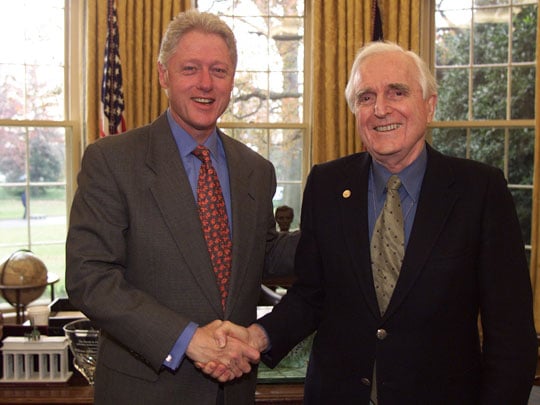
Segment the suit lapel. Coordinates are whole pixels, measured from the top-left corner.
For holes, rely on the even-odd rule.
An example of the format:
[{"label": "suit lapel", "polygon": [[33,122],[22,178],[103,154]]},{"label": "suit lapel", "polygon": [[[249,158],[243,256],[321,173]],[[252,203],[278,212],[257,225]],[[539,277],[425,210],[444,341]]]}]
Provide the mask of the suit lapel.
[{"label": "suit lapel", "polygon": [[154,180],[150,185],[151,191],[182,257],[208,300],[214,308],[219,317],[222,313],[218,289],[202,231],[196,203],[175,142],[167,121],[165,113],[150,126],[148,148],[146,164],[155,174]]},{"label": "suit lapel", "polygon": [[350,269],[344,270],[356,281],[373,313],[378,316],[379,311],[374,288],[371,270],[369,247],[368,200],[368,177],[371,159],[367,153],[357,155],[344,166],[342,175],[336,185],[335,192],[340,203],[341,219],[344,230],[344,237],[353,265]]},{"label": "suit lapel", "polygon": [[250,179],[253,173],[253,169],[251,168],[244,155],[232,139],[220,133],[223,142],[228,164],[231,196],[233,233],[232,241],[233,249],[231,279],[229,289],[229,294],[226,309],[226,314],[230,314],[234,307],[245,279],[248,270],[247,265],[250,259],[249,253],[253,251],[253,245],[254,241],[251,236],[256,226],[257,215],[254,197],[255,193],[250,190]]},{"label": "suit lapel", "polygon": [[399,278],[392,299],[384,317],[389,316],[403,301],[419,276],[438,238],[439,233],[441,232],[454,205],[461,192],[452,187],[454,183],[454,176],[450,167],[440,153],[435,151],[428,146],[428,160],[417,209],[410,237]]}]

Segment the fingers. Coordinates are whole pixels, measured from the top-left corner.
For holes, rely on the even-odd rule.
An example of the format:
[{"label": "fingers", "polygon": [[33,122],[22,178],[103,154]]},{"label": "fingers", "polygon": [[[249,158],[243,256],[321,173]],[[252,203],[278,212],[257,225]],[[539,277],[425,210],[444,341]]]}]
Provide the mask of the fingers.
[{"label": "fingers", "polygon": [[241,354],[241,358],[246,360],[250,363],[255,364],[259,363],[260,359],[260,352],[249,344],[237,339],[233,337],[229,337],[227,341],[229,346],[236,349],[236,351],[232,353],[237,353]]},{"label": "fingers", "polygon": [[247,329],[227,321],[225,322],[217,320],[197,329],[186,351],[186,355],[194,361],[195,366],[204,373],[221,382],[226,382],[250,372],[252,368],[251,364],[259,363],[260,355],[259,351],[248,344],[249,340],[249,333]]},{"label": "fingers", "polygon": [[195,366],[199,369],[204,373],[221,382],[225,382],[230,381],[236,378],[234,373],[231,371],[224,365],[220,363],[212,362],[205,363],[195,362]]},{"label": "fingers", "polygon": [[250,345],[255,348],[260,352],[264,352],[269,346],[269,341],[268,336],[265,331],[263,327],[255,323],[247,328],[250,338]]},{"label": "fingers", "polygon": [[249,363],[256,364],[260,361],[260,351],[255,347],[249,331],[247,328],[237,325],[229,321],[224,321],[213,331],[214,337],[219,347],[223,348],[227,347],[229,353],[234,360],[236,360],[234,364],[238,366],[244,373],[250,371],[251,367]]},{"label": "fingers", "polygon": [[249,334],[246,328],[235,324],[229,321],[220,321],[220,323],[215,321],[207,326],[210,326],[213,334],[218,346],[222,348],[226,346],[228,336],[229,337],[233,337],[244,342],[245,343],[249,343]]},{"label": "fingers", "polygon": [[[214,324],[216,328],[213,333],[220,347],[224,347],[227,341],[227,337],[233,337],[249,345],[259,352],[265,351],[269,344],[267,334],[261,326],[257,324],[253,324],[246,328],[239,326],[229,321],[225,321],[220,324]],[[256,355],[257,359],[260,355]],[[254,356],[254,352],[251,352]]]},{"label": "fingers", "polygon": [[199,369],[204,373],[221,382],[226,382],[242,376],[242,375],[251,371],[251,367],[248,362],[242,362],[237,364],[235,360],[231,360],[227,367],[227,365],[217,362],[209,362],[205,364],[199,362],[195,362],[195,366]]},{"label": "fingers", "polygon": [[215,336],[231,336],[244,342],[249,344],[249,333],[247,328],[237,325],[229,321],[224,321],[219,325],[215,325],[218,327],[214,331]]},{"label": "fingers", "polygon": [[250,346],[239,340],[230,336],[227,341],[227,345],[225,350],[229,351],[228,352],[227,356],[230,357],[230,363],[233,369],[238,369],[243,373],[247,373],[251,371],[251,364],[256,364],[260,361],[260,356],[259,352]]}]

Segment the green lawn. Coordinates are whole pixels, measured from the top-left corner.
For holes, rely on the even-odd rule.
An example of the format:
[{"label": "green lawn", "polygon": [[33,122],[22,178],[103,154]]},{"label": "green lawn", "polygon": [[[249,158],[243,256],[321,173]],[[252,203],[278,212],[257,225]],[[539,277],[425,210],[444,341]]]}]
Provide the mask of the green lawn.
[{"label": "green lawn", "polygon": [[[46,194],[37,196],[32,196],[28,199],[29,207],[32,216],[38,216],[42,215],[49,216],[62,216],[66,214],[65,192],[63,188],[48,188]],[[13,190],[0,188],[0,219],[9,219],[22,218],[24,211],[24,207],[22,203],[20,195],[14,194]]]},{"label": "green lawn", "polygon": [[[31,221],[22,218],[24,210],[20,197],[13,195],[12,190],[0,189],[0,265],[16,250],[30,246],[32,251],[44,262],[49,272],[53,272],[59,275],[61,279],[55,286],[55,292],[57,297],[66,295],[64,283],[65,265],[66,210],[65,193],[63,189],[48,189],[47,194],[29,198]],[[41,298],[48,298],[51,290],[47,288]],[[4,301],[0,296],[0,303]]]}]

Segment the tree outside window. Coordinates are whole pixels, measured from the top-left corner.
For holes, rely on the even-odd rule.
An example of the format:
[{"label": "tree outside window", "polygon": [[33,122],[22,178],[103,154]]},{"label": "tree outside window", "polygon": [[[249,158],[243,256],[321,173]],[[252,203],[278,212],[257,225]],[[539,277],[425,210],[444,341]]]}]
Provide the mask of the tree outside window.
[{"label": "tree outside window", "polygon": [[[202,11],[208,11],[219,15],[234,31],[237,41],[239,58],[233,95],[228,109],[221,118],[219,125],[228,134],[244,143],[271,161],[276,168],[278,186],[274,201],[274,206],[289,205],[298,213],[300,212],[303,170],[303,153],[307,130],[304,115],[304,0],[283,0],[279,1],[255,0],[197,0],[197,8]],[[295,215],[292,227],[299,227],[299,215]]]},{"label": "tree outside window", "polygon": [[[0,42],[0,106],[0,227],[0,257],[2,262],[12,253],[20,249],[30,249],[45,263],[49,272],[55,273],[63,279],[55,287],[57,296],[66,296],[63,281],[65,261],[66,218],[67,214],[66,165],[68,158],[68,139],[73,135],[73,126],[68,121],[66,104],[68,88],[66,80],[66,11],[65,0],[30,0],[16,1],[0,0],[0,34],[4,40]],[[45,289],[47,299],[50,289]]]},{"label": "tree outside window", "polygon": [[534,118],[537,2],[529,0],[461,0],[457,1],[436,0],[435,21],[435,71],[439,86],[439,100],[432,134],[433,146],[447,154],[482,161],[503,170],[514,198],[526,246],[530,249],[532,208],[532,189],[534,162],[534,145],[535,139]]}]

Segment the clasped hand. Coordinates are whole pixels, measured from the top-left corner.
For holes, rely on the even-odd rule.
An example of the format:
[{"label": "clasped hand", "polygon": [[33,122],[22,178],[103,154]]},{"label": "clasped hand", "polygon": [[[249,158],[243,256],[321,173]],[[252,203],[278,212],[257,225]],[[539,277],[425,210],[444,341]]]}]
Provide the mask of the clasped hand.
[{"label": "clasped hand", "polygon": [[217,320],[197,329],[187,349],[186,354],[202,372],[222,382],[230,381],[250,372],[252,364],[258,364],[261,352],[267,347],[267,336],[259,325],[252,325],[246,328],[227,321]]}]

